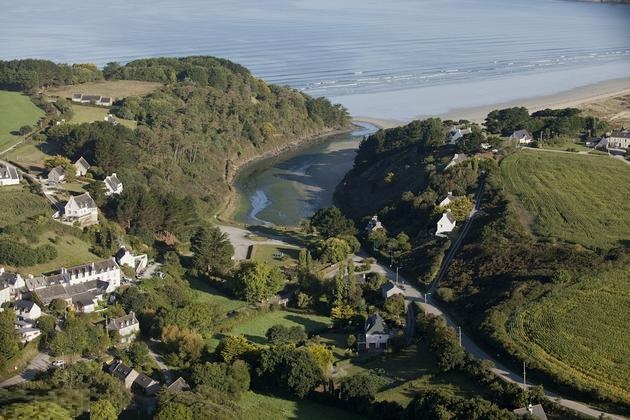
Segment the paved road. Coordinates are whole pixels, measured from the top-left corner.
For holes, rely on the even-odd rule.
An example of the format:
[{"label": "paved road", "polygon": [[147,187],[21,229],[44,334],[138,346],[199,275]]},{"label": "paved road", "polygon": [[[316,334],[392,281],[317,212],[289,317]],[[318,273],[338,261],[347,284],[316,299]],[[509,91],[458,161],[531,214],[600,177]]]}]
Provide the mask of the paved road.
[{"label": "paved road", "polygon": [[49,355],[40,352],[31,360],[24,371],[19,375],[17,375],[1,383],[0,382],[0,387],[5,388],[19,384],[28,381],[33,380],[37,374],[43,371],[47,370],[50,364],[50,359]]},{"label": "paved road", "polygon": [[[254,233],[245,229],[232,226],[219,225],[220,230],[227,235],[235,250],[234,259],[238,261],[247,259],[248,250],[250,246],[263,244],[268,245],[272,245],[298,249],[299,247],[288,243],[279,239],[264,237],[264,234]],[[255,236],[265,239],[259,240],[250,239],[250,236]]]}]

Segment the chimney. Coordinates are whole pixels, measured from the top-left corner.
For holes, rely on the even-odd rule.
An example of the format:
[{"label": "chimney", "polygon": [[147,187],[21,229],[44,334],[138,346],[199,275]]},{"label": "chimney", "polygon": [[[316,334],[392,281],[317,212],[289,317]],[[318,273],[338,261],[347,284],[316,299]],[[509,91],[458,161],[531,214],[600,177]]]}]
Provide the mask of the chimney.
[{"label": "chimney", "polygon": [[533,414],[533,405],[530,403],[527,408],[529,413],[532,414]]}]

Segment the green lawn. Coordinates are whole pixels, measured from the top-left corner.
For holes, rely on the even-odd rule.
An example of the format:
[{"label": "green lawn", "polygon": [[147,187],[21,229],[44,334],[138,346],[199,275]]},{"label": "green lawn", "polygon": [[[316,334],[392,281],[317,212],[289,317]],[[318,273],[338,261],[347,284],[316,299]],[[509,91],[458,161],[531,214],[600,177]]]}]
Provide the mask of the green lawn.
[{"label": "green lawn", "polygon": [[377,400],[398,402],[405,407],[412,400],[418,391],[430,389],[441,389],[460,396],[471,397],[483,394],[485,390],[479,385],[462,373],[457,372],[437,373],[435,366],[435,357],[428,349],[425,342],[409,346],[400,353],[380,356],[366,363],[350,362],[339,364],[340,376],[347,376],[364,373],[370,371],[380,376],[384,383],[377,395]]},{"label": "green lawn", "polygon": [[264,262],[283,267],[297,264],[299,256],[299,249],[265,244],[255,244],[253,248],[251,259],[257,261]]},{"label": "green lawn", "polygon": [[32,193],[22,185],[8,186],[0,187],[0,228],[6,226],[16,224],[38,215],[51,216],[54,212],[52,206],[44,197]]},{"label": "green lawn", "polygon": [[18,92],[0,91],[0,151],[4,150],[21,139],[22,137],[13,135],[10,133],[17,130],[22,126],[35,124],[45,113],[33,104],[29,97]]},{"label": "green lawn", "polygon": [[363,418],[355,413],[305,399],[296,401],[292,400],[284,399],[274,396],[263,395],[249,391],[243,395],[239,404],[243,410],[242,415],[242,419],[255,420],[280,420],[285,419],[318,420],[322,419],[331,420],[358,420]]},{"label": "green lawn", "polygon": [[285,311],[278,310],[264,313],[235,327],[230,333],[233,335],[243,335],[251,341],[264,344],[267,340],[265,336],[266,331],[272,326],[278,324],[282,324],[288,326],[298,325],[303,326],[308,334],[312,334],[324,331],[331,325],[331,320],[327,317],[315,315],[294,313]]},{"label": "green lawn", "polygon": [[247,306],[247,302],[232,298],[224,294],[216,288],[200,279],[195,278],[189,280],[191,288],[195,290],[197,301],[207,303],[217,304],[223,307],[223,308],[226,313],[231,311],[240,309]]},{"label": "green lawn", "polygon": [[630,319],[630,267],[622,268],[584,278],[574,284],[558,288],[541,299],[516,311],[506,326],[510,339],[526,354],[533,358],[547,370],[557,376],[596,390],[603,395],[608,395],[630,404],[630,336],[627,332]]},{"label": "green lawn", "polygon": [[[77,124],[103,121],[109,112],[109,108],[83,105],[72,104],[73,112],[73,118],[68,122]],[[116,117],[117,120],[122,124],[132,129],[136,127],[137,123],[135,121],[127,120]]]},{"label": "green lawn", "polygon": [[534,233],[540,236],[554,238],[592,248],[608,248],[619,246],[620,242],[630,238],[630,201],[628,197],[628,185],[630,185],[630,165],[605,156],[585,155],[536,151],[521,151],[506,158],[501,164],[502,173],[507,190],[515,197],[518,203],[529,215],[532,221],[531,226]]}]

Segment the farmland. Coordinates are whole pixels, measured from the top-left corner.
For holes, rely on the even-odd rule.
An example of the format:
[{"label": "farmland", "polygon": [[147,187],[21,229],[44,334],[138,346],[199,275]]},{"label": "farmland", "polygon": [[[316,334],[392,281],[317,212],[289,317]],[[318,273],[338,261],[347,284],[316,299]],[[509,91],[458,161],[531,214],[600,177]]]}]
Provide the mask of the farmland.
[{"label": "farmland", "polygon": [[162,83],[140,81],[124,80],[118,80],[116,81],[107,81],[86,83],[79,85],[72,85],[53,88],[46,91],[47,95],[58,96],[64,98],[71,98],[74,93],[81,93],[106,96],[120,99],[129,96],[144,96],[162,87]]},{"label": "farmland", "polygon": [[555,376],[578,383],[583,387],[596,389],[602,393],[630,404],[630,336],[626,333],[630,316],[630,289],[628,285],[630,269],[626,267],[593,275],[569,286],[558,288],[549,295],[518,310],[512,316],[506,327],[510,338],[524,351]]},{"label": "farmland", "polygon": [[[68,122],[77,124],[86,123],[90,123],[99,121],[103,121],[110,111],[107,108],[94,106],[78,105],[72,104],[73,114],[73,118]],[[122,124],[133,130],[137,125],[135,121],[127,120],[119,118],[115,118]]]},{"label": "farmland", "polygon": [[39,118],[43,116],[44,112],[33,104],[28,96],[22,94],[17,92],[0,91],[0,151],[4,150],[22,138],[11,134],[22,126],[35,124]]},{"label": "farmland", "polygon": [[582,245],[589,248],[613,248],[630,236],[630,202],[627,198],[628,189],[622,186],[630,185],[630,166],[605,156],[597,156],[535,151],[521,151],[506,158],[501,164],[502,172],[507,191],[516,198],[518,205],[530,215],[532,232],[536,235]]}]

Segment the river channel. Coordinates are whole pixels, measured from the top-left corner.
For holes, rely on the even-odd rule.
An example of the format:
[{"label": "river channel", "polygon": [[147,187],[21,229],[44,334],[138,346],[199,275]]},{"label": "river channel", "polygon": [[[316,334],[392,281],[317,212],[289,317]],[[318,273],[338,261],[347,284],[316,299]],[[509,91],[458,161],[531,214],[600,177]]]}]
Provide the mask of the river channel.
[{"label": "river channel", "polygon": [[334,135],[316,142],[311,145],[251,164],[242,170],[235,180],[235,187],[237,194],[237,207],[232,217],[235,221],[248,224],[267,225],[298,226],[301,221],[307,219],[318,209],[332,204],[335,187],[352,167],[358,146],[363,137],[377,130],[373,125],[361,122],[354,122],[357,126],[355,130],[349,133]]}]

